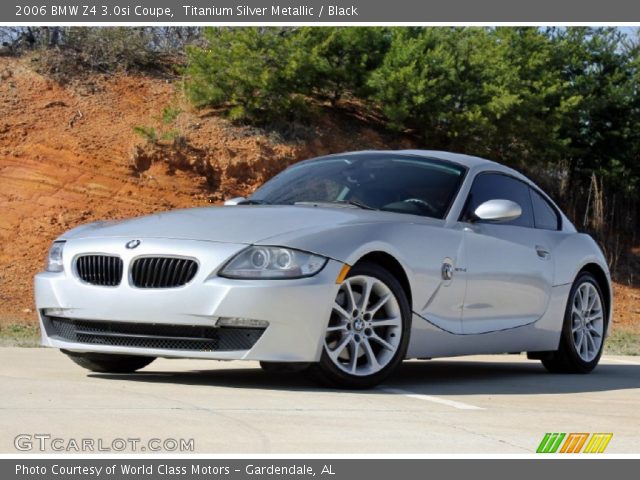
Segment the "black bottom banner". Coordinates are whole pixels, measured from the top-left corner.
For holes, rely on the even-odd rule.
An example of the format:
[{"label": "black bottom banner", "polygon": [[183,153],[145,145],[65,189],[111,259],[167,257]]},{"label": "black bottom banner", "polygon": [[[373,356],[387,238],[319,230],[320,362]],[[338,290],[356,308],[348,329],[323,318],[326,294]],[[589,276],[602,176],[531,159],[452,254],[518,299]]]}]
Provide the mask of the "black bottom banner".
[{"label": "black bottom banner", "polygon": [[0,476],[3,480],[14,479],[102,479],[115,480],[137,478],[200,479],[224,478],[232,480],[255,478],[281,478],[292,479],[312,477],[335,480],[385,480],[408,479],[412,480],[482,478],[527,480],[577,478],[581,480],[634,477],[640,467],[640,459],[549,458],[543,457],[539,459],[319,459],[207,459],[200,458],[186,459],[108,459],[50,459],[0,459]]}]

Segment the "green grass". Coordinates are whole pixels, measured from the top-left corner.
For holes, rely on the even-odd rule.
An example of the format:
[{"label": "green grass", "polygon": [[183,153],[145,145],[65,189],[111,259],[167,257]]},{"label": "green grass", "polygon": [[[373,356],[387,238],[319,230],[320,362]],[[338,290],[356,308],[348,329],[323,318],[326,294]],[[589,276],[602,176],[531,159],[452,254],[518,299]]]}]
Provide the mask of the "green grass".
[{"label": "green grass", "polygon": [[605,354],[614,355],[640,355],[640,333],[618,328],[614,328],[605,343]]},{"label": "green grass", "polygon": [[12,323],[7,325],[0,325],[0,346],[6,347],[10,346],[25,347],[37,347],[40,343],[40,331],[37,324],[17,323]]},{"label": "green grass", "polygon": [[139,126],[134,126],[133,131],[150,143],[157,143],[158,139],[158,133],[154,127],[141,125]]},{"label": "green grass", "polygon": [[163,109],[161,117],[162,121],[165,125],[172,124],[183,111],[178,107],[167,106]]}]

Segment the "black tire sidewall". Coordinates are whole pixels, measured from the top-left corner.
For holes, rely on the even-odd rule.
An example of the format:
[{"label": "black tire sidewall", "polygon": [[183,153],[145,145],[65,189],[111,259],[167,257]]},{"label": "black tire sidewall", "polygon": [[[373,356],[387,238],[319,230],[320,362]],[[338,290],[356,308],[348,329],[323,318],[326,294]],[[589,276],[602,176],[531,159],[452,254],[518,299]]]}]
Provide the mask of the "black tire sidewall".
[{"label": "black tire sidewall", "polygon": [[367,376],[357,376],[348,374],[335,365],[324,348],[324,337],[321,357],[319,365],[324,377],[325,383],[342,388],[369,388],[378,384],[382,381],[404,360],[410,339],[411,319],[411,308],[405,292],[400,283],[388,270],[374,263],[364,262],[353,266],[346,278],[363,275],[373,277],[383,282],[392,292],[396,298],[401,312],[402,322],[402,328],[400,344],[392,360],[382,370]]},{"label": "black tire sidewall", "polygon": [[61,351],[71,359],[76,364],[88,370],[98,373],[131,373],[145,367],[155,360],[155,357],[115,354],[111,354],[88,352],[75,352],[62,349]]}]

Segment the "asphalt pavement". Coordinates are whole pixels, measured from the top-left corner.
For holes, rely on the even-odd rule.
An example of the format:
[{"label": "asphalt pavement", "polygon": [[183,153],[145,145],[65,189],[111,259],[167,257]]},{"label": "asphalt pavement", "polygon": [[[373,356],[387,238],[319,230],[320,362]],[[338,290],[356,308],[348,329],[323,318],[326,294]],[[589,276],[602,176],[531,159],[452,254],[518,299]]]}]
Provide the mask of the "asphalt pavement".
[{"label": "asphalt pavement", "polygon": [[385,453],[534,453],[546,432],[579,433],[613,433],[606,453],[640,453],[640,357],[606,356],[594,372],[588,375],[551,375],[537,361],[528,361],[524,355],[479,356],[406,362],[387,383],[369,391],[342,391],[321,388],[296,374],[267,374],[254,362],[228,362],[160,359],[133,375],[94,374],[78,367],[57,350],[40,348],[0,348],[0,453],[9,453],[66,451],[70,453],[99,451],[149,452],[157,450],[176,453],[238,453]]}]

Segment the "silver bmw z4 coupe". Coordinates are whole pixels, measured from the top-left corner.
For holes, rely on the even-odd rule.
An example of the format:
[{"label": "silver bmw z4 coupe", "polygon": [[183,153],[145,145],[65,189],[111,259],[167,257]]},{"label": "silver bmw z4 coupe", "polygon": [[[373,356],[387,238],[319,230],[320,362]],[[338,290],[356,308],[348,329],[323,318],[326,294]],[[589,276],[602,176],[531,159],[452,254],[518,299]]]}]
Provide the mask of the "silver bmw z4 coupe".
[{"label": "silver bmw z4 coupe", "polygon": [[605,258],[592,238],[580,232],[542,190],[520,173],[490,160],[441,151],[406,151],[367,151],[332,155],[296,163],[260,187],[250,197],[230,200],[224,206],[178,210],[128,220],[87,224],[68,231],[52,244],[44,271],[35,276],[35,293],[44,346],[59,348],[75,362],[91,371],[127,373],[144,367],[158,357],[259,361],[265,370],[299,370],[330,386],[365,389],[381,382],[405,359],[525,351],[552,372],[585,373],[594,369],[600,359],[612,312],[610,276]]}]

